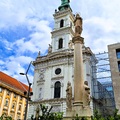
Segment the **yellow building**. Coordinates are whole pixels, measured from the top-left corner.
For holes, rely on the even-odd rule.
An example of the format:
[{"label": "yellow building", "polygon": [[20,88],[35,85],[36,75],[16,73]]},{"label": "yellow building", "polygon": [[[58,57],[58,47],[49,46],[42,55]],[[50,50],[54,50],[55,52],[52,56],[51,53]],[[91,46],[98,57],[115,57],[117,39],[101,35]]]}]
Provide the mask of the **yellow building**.
[{"label": "yellow building", "polygon": [[0,117],[4,112],[7,115],[12,117],[13,119],[14,120],[23,120],[24,116],[25,109],[26,103],[26,99],[24,95],[24,92],[28,90],[28,86],[26,86],[26,85],[11,77],[2,72],[0,72]]}]

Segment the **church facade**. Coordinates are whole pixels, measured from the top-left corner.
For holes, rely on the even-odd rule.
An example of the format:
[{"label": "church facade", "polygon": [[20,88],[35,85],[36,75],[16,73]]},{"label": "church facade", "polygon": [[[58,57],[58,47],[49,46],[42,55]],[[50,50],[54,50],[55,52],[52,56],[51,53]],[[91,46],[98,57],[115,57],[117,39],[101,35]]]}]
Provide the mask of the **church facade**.
[{"label": "church facade", "polygon": [[[64,112],[64,116],[66,113],[66,95],[67,83],[70,82],[72,87],[72,96],[74,96],[74,44],[72,43],[72,39],[75,35],[74,26],[75,15],[72,13],[72,9],[70,8],[69,1],[65,0],[67,1],[62,1],[60,6],[58,8],[58,12],[56,9],[54,15],[54,28],[52,32],[51,33],[52,39],[51,43],[48,48],[48,54],[44,56],[41,56],[40,53],[38,55],[36,59],[33,63],[34,67],[35,67],[34,72],[33,88],[32,86],[33,91],[32,102],[30,102],[29,107],[28,118],[30,118],[32,114],[33,115],[35,116],[37,107],[41,104],[46,104],[52,106],[53,106],[52,112]],[[84,71],[84,81],[88,81],[88,85],[90,88],[90,94],[92,97],[93,81],[93,76],[95,76],[95,71],[96,70],[91,67],[96,65],[97,61],[95,57],[90,48],[83,45],[82,50],[83,55]],[[93,109],[93,105],[92,98],[90,104],[91,109]]]}]

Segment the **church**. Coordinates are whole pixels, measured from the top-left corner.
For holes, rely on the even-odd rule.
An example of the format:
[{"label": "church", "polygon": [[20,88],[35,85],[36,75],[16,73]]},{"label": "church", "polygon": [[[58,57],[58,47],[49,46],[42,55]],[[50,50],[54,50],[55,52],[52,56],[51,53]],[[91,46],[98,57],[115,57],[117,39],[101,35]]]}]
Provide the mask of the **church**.
[{"label": "church", "polygon": [[[31,118],[31,114],[35,116],[37,107],[41,104],[45,104],[49,106],[53,106],[52,112],[64,112],[64,117],[66,114],[66,96],[67,82],[71,83],[72,89],[72,99],[74,99],[74,45],[72,41],[72,39],[75,35],[75,24],[74,26],[75,17],[70,6],[70,1],[68,0],[61,0],[61,4],[58,8],[58,10],[56,9],[54,15],[53,13],[54,21],[54,28],[51,33],[51,44],[49,44],[48,50],[48,54],[44,56],[41,56],[39,51],[38,55],[33,63],[34,67],[34,77],[32,87],[33,91],[32,102],[29,103],[28,119],[29,118]],[[95,78],[95,73],[96,69],[91,66],[96,66],[97,60],[95,56],[89,47],[86,47],[83,43],[82,45],[83,65],[84,76],[84,80],[88,82],[88,85],[90,89],[90,96],[92,96],[93,92],[93,75]],[[91,98],[90,103],[90,107],[92,111],[94,106],[93,104],[92,97]]]}]

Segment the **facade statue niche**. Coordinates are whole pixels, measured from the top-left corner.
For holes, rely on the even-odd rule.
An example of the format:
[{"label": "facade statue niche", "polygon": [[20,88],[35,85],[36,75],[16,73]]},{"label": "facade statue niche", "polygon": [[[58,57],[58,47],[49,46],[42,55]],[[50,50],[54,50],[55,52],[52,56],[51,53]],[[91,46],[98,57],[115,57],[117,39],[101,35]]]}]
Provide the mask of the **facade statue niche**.
[{"label": "facade statue niche", "polygon": [[49,44],[48,51],[48,53],[51,53],[52,51],[52,45]]}]

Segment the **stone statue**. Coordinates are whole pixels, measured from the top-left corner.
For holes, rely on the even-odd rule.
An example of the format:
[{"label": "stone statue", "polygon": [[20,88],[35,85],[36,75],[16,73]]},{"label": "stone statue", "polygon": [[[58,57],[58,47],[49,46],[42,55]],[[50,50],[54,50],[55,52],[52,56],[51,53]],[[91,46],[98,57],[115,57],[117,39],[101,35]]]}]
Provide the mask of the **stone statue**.
[{"label": "stone statue", "polygon": [[49,44],[48,51],[48,53],[51,53],[52,51],[52,45]]},{"label": "stone statue", "polygon": [[75,36],[80,36],[82,32],[82,19],[79,14],[76,14],[75,21],[74,20],[75,30]]},{"label": "stone statue", "polygon": [[67,85],[66,94],[66,100],[67,108],[71,110],[72,108],[72,87],[70,82],[68,81]]},{"label": "stone statue", "polygon": [[71,39],[68,44],[69,49],[73,49],[73,45],[74,45]]},{"label": "stone statue", "polygon": [[88,81],[84,81],[84,86],[83,99],[83,105],[85,106],[89,106],[90,104],[90,89],[88,85]]},{"label": "stone statue", "polygon": [[39,119],[39,113],[40,111],[39,104],[36,109],[36,113],[35,118],[37,120]]},{"label": "stone statue", "polygon": [[38,53],[38,56],[40,56],[40,50]]}]

